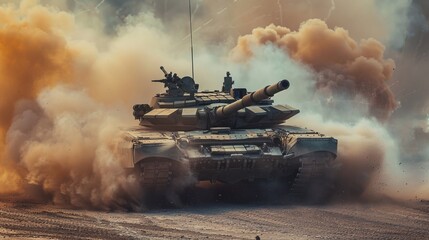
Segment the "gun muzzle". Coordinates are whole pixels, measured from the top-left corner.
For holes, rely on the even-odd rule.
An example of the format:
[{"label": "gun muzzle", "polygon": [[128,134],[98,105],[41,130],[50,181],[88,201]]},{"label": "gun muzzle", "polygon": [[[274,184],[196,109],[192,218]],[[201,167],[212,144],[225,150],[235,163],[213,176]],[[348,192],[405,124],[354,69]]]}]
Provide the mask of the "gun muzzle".
[{"label": "gun muzzle", "polygon": [[249,106],[254,105],[263,100],[273,96],[277,93],[284,90],[289,88],[290,84],[288,80],[282,80],[277,83],[258,90],[252,93],[246,95],[242,98],[234,102],[224,106],[217,108],[215,113],[217,117],[223,117],[231,114],[239,110]]}]

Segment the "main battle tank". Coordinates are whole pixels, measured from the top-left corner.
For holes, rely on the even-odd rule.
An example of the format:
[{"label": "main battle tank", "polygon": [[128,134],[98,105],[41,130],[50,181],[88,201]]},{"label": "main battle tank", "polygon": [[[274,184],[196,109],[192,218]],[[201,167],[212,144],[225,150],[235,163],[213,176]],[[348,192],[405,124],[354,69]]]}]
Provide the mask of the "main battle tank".
[{"label": "main battle tank", "polygon": [[290,193],[301,196],[316,192],[327,193],[332,182],[332,171],[337,153],[337,140],[314,131],[284,124],[286,120],[299,113],[299,110],[285,104],[274,104],[271,97],[289,88],[289,80],[283,80],[250,93],[245,88],[232,88],[234,83],[228,71],[221,91],[198,91],[199,87],[190,76],[181,78],[175,74],[169,73],[161,66],[165,79],[151,81],[163,83],[167,89],[165,93],[156,94],[150,104],[138,104],[133,107],[135,119],[139,120],[140,126],[126,132],[124,137],[122,157],[128,168],[137,173],[143,186],[147,188],[165,189],[171,186],[187,184],[188,180],[218,182],[232,184],[240,182],[282,181]]}]

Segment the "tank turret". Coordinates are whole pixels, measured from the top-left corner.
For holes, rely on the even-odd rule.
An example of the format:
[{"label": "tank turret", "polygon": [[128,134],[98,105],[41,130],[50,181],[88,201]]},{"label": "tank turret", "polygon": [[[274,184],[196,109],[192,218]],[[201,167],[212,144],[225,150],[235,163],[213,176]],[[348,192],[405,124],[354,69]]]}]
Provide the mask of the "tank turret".
[{"label": "tank turret", "polygon": [[[273,105],[273,100],[269,99],[275,94],[288,88],[290,84],[288,80],[283,80],[250,93],[246,94],[247,90],[242,88],[236,89],[231,88],[233,83],[232,78],[228,80],[226,85],[224,82],[222,91],[209,91],[197,92],[193,86],[198,85],[189,80],[182,81],[188,77],[180,78],[175,74],[168,73],[161,66],[166,78],[162,80],[154,80],[157,82],[163,82],[168,89],[166,93],[162,94],[157,94],[152,101],[151,106],[144,104],[139,104],[134,106],[134,114],[135,118],[140,120],[140,125],[153,128],[168,130],[178,130],[209,129],[213,127],[243,128],[260,127],[269,127],[282,123],[286,120],[299,112],[299,110],[284,104],[280,105]],[[229,94],[223,91],[230,89]],[[227,73],[229,79],[231,75]]]}]

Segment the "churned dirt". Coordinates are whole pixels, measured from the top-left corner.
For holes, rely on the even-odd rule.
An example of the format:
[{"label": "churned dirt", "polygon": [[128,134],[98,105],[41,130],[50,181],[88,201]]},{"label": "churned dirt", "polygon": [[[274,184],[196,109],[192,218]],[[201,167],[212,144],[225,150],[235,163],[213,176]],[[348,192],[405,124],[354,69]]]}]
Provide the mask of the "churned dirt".
[{"label": "churned dirt", "polygon": [[149,210],[137,213],[76,210],[45,204],[35,204],[4,202],[0,202],[0,237],[11,238],[29,239],[33,238],[86,239],[90,238],[94,239],[255,239],[257,235],[262,239],[429,239],[429,202],[416,202],[404,204],[392,203],[365,204],[361,203],[341,203],[319,206],[297,205],[272,205],[215,203],[203,206],[187,207],[176,209]]}]

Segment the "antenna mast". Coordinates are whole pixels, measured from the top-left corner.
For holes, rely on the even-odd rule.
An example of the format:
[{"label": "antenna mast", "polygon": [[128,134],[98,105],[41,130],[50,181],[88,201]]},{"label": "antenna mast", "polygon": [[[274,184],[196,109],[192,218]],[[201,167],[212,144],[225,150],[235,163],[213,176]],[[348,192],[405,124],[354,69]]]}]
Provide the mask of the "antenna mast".
[{"label": "antenna mast", "polygon": [[193,36],[192,23],[192,19],[191,4],[191,0],[188,0],[189,6],[189,14],[190,32],[191,48],[191,54],[192,70],[192,78],[195,79],[194,76],[194,66],[193,49]]}]

